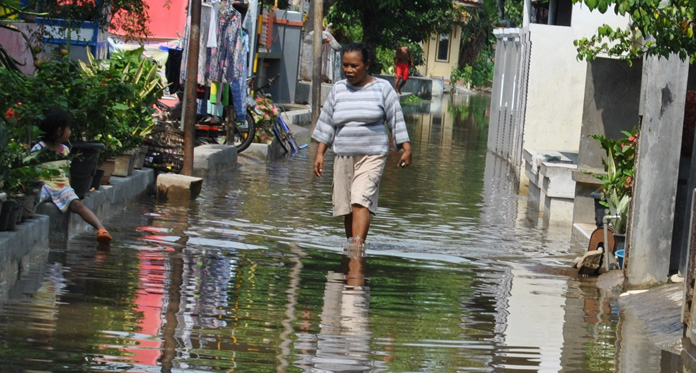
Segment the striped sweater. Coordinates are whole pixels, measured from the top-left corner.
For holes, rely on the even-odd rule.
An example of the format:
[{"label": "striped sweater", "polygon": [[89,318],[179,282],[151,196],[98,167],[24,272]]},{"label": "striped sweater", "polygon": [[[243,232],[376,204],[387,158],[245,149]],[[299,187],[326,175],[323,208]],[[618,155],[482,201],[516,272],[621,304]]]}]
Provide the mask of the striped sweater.
[{"label": "striped sweater", "polygon": [[398,97],[395,91],[388,81],[376,77],[376,80],[361,87],[352,86],[345,79],[337,82],[333,86],[323,107],[311,138],[331,147],[335,154],[343,156],[358,155],[384,155],[388,154],[390,144],[387,127],[394,143],[400,149],[402,144],[409,141],[409,137]]}]

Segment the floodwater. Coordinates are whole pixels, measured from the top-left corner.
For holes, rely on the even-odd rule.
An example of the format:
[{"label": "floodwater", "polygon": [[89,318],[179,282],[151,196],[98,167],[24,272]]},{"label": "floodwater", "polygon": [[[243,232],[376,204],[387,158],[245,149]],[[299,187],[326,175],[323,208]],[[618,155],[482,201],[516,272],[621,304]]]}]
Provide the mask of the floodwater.
[{"label": "floodwater", "polygon": [[[342,219],[331,218],[331,178],[316,179],[312,172],[313,145],[297,155],[269,163],[246,163],[230,173],[228,180],[206,180],[201,196],[192,202],[158,202],[149,197],[106,222],[116,239],[109,250],[97,250],[91,232],[72,239],[65,248],[50,248],[39,262],[26,264],[24,273],[7,298],[0,301],[0,371],[69,372],[73,371],[172,372],[503,372],[515,371],[664,372],[667,356],[648,341],[637,322],[624,320],[616,297],[598,290],[592,279],[577,278],[569,263],[584,250],[572,242],[570,225],[549,225],[534,216],[506,163],[486,151],[488,95],[461,96],[404,107],[414,150],[414,166],[401,170],[393,153],[382,181],[379,211],[372,224],[366,252],[344,251]],[[621,342],[624,330],[630,330],[630,343]]]}]

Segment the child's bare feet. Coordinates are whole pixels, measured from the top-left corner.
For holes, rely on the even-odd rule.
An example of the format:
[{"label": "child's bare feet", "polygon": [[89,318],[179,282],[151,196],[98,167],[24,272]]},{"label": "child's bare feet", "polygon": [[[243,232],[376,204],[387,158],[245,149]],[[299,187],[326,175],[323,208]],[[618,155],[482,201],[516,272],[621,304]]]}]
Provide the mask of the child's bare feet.
[{"label": "child's bare feet", "polygon": [[97,235],[97,240],[98,242],[103,244],[111,242],[112,238],[112,237],[107,230],[102,228],[98,230]]}]

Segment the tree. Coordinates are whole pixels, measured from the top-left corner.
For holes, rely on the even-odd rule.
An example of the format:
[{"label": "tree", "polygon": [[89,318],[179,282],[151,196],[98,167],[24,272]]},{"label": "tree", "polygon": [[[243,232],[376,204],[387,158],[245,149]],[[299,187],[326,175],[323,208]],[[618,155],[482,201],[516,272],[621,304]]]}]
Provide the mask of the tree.
[{"label": "tree", "polygon": [[592,37],[579,39],[574,42],[578,52],[578,58],[591,60],[601,53],[629,60],[646,56],[659,56],[666,57],[673,53],[677,54],[682,60],[689,59],[692,63],[696,57],[696,41],[694,37],[695,10],[692,1],[686,0],[670,0],[669,2],[657,0],[638,1],[634,0],[574,0],[574,2],[583,2],[591,10],[597,9],[602,14],[612,8],[617,15],[631,16],[631,25],[627,28],[623,29],[619,27],[614,28],[608,25],[602,25]]},{"label": "tree", "polygon": [[[374,57],[377,47],[393,49],[395,42],[421,42],[434,33],[442,33],[449,32],[453,26],[460,21],[461,14],[451,0],[337,0],[328,15],[328,21],[332,23],[336,29],[336,38],[342,42],[353,41],[360,36]],[[374,63],[370,66],[373,72],[379,72],[382,67],[378,63]],[[355,35],[355,26],[362,30],[362,35]],[[345,40],[346,35],[350,35],[354,40]]]},{"label": "tree", "polygon": [[492,32],[496,26],[513,27],[519,27],[522,23],[522,1],[484,0],[482,6],[474,8],[467,8],[461,27],[462,36],[457,70],[450,79],[455,81],[462,77],[467,83],[467,77],[473,86],[489,86],[492,82],[494,49],[493,45],[497,42]]}]

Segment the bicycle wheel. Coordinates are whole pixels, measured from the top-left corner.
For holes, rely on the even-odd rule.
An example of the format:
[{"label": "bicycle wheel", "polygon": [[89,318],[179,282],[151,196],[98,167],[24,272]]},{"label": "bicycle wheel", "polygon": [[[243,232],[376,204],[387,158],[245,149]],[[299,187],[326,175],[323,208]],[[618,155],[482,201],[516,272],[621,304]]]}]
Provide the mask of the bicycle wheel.
[{"label": "bicycle wheel", "polygon": [[[238,123],[232,118],[235,117],[228,112],[225,118],[225,123],[227,135],[226,144],[233,145],[237,148],[237,152],[240,153],[250,146],[254,139],[255,133],[255,122],[250,112],[247,109],[245,122]],[[228,108],[224,109],[228,111]]]},{"label": "bicycle wheel", "polygon": [[288,126],[282,117],[283,116],[278,116],[278,121],[280,125],[281,130],[284,132],[288,142],[294,154],[299,150],[299,147],[296,142],[293,135]]},{"label": "bicycle wheel", "polygon": [[294,151],[292,145],[290,141],[291,136],[288,131],[283,130],[280,123],[278,119],[277,119],[272,122],[272,131],[275,137],[277,138],[280,145],[286,154],[287,153],[292,150]]}]

